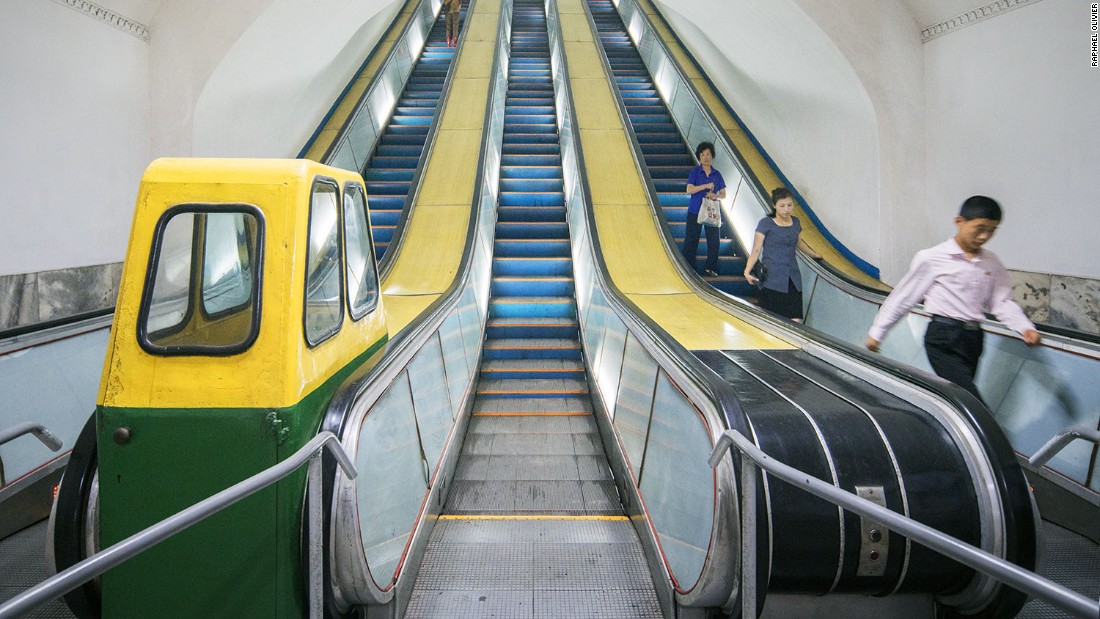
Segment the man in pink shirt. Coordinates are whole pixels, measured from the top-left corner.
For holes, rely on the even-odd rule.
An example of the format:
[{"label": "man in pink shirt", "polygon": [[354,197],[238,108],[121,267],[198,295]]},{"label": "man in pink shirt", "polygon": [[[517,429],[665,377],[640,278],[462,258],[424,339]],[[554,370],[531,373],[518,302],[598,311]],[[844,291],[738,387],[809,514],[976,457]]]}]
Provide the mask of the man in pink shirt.
[{"label": "man in pink shirt", "polygon": [[984,196],[972,196],[964,202],[955,221],[957,232],[952,239],[916,254],[907,273],[887,298],[874,320],[865,343],[869,351],[878,352],[880,343],[891,328],[923,299],[925,308],[932,316],[924,340],[928,361],[937,375],[965,388],[981,400],[981,396],[974,383],[978,361],[983,349],[983,334],[980,325],[987,311],[1009,327],[1021,333],[1024,342],[1033,347],[1041,341],[1041,336],[1019,306],[1012,299],[1012,286],[1007,270],[994,253],[981,247],[993,236],[1002,218],[1001,208],[995,200]]}]

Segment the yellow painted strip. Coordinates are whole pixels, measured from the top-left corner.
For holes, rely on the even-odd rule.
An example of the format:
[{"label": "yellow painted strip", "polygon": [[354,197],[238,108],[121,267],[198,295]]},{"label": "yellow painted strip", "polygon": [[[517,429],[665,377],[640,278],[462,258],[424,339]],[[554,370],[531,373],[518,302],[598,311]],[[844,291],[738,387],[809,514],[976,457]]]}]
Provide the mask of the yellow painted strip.
[{"label": "yellow painted strip", "polygon": [[403,327],[411,322],[425,310],[440,295],[406,296],[393,294],[384,296],[386,319],[391,334],[395,334]]},{"label": "yellow painted strip", "polygon": [[690,350],[758,350],[793,349],[792,345],[719,309],[713,305],[691,293],[677,295],[627,295],[644,313],[656,321],[679,342]]},{"label": "yellow painted strip", "polygon": [[394,263],[381,285],[391,334],[396,334],[413,320],[451,285],[458,271],[471,214],[477,169],[476,164],[481,147],[490,75],[494,60],[500,15],[500,0],[478,0],[464,27],[463,42],[457,57],[450,91],[440,117],[438,130],[427,160],[416,202],[411,208],[404,239],[395,249]]},{"label": "yellow painted strip", "polygon": [[[725,106],[721,97],[700,72],[690,55],[668,29],[658,12],[649,0],[637,0],[640,9],[650,17],[650,22],[694,87],[721,127],[757,177],[768,191],[783,185],[777,172],[767,161]],[[799,217],[803,228],[802,238],[831,265],[856,282],[886,291],[890,289],[882,282],[866,274],[834,248],[805,212],[801,204],[796,204],[795,215]]]},{"label": "yellow painted strip", "polygon": [[[644,184],[626,137],[626,130],[616,109],[608,76],[604,73],[594,40],[572,30],[579,28],[589,29],[586,21],[562,19],[567,60],[597,231],[609,273],[614,282],[638,307],[687,348],[695,350],[768,349],[790,349],[792,345],[724,312],[692,293],[675,268],[664,246],[663,236],[657,226]],[[576,13],[581,0],[565,0],[559,5],[562,12]]]},{"label": "yellow painted strip", "polygon": [[626,516],[594,515],[550,515],[552,514],[541,515],[468,515],[441,514],[438,519],[445,520],[497,520],[501,521],[514,520],[519,521],[530,520],[534,521],[541,520],[589,521],[626,521],[630,519]]},{"label": "yellow painted strip", "polygon": [[405,5],[384,37],[377,45],[371,58],[367,65],[354,79],[348,90],[343,96],[304,157],[318,162],[324,156],[343,127],[373,79],[382,63],[389,55],[398,37],[421,0],[407,0]]}]

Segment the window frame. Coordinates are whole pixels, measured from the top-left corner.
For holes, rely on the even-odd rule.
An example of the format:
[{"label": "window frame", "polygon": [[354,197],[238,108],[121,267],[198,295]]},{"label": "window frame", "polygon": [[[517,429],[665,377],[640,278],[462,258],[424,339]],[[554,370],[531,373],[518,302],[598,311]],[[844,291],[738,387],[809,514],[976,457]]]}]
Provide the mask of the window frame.
[{"label": "window frame", "polygon": [[[262,294],[264,274],[266,220],[262,212],[257,206],[247,203],[181,203],[170,207],[161,214],[154,228],[137,319],[137,340],[143,351],[155,356],[206,356],[219,357],[239,354],[249,349],[258,338],[262,314]],[[156,272],[161,256],[163,236],[168,224],[175,216],[183,214],[215,214],[219,213],[239,213],[253,216],[257,224],[252,290],[253,306],[251,312],[251,325],[248,334],[240,343],[226,346],[199,344],[164,346],[152,343],[149,338],[148,321],[156,278]],[[199,236],[193,227],[190,271],[188,278],[188,299],[186,312],[179,325],[165,329],[169,335],[183,330],[193,317],[196,304],[204,317],[219,317],[228,313],[232,308],[210,315],[205,312],[201,302],[193,303],[194,286],[202,284],[203,274],[196,256],[205,258],[205,244],[199,242]]]},{"label": "window frame", "polygon": [[[344,254],[343,215],[343,197],[340,184],[333,177],[318,175],[312,179],[308,205],[306,239],[304,250],[303,296],[301,321],[302,335],[308,349],[312,349],[331,339],[342,330],[344,319],[346,288],[345,281],[346,262]],[[309,299],[309,263],[313,226],[314,201],[318,187],[323,185],[332,186],[336,203],[337,255],[340,262],[338,273],[340,290],[337,297],[341,300],[337,305],[339,312],[339,317],[335,324],[335,328],[324,334],[315,341],[311,341],[307,324]]]},{"label": "window frame", "polygon": [[[369,303],[363,306],[358,314],[353,298],[349,280],[345,296],[349,314],[353,321],[357,322],[369,315],[377,309],[381,295],[377,261],[370,224],[370,216],[366,190],[360,182],[350,181],[344,184],[342,195],[343,201],[341,212],[345,216],[349,191],[358,191],[362,199],[363,220],[366,226],[365,237],[370,260],[374,291]],[[346,273],[350,266],[347,254],[348,250],[346,218],[341,232],[345,236],[344,244],[345,280],[347,280]]]}]

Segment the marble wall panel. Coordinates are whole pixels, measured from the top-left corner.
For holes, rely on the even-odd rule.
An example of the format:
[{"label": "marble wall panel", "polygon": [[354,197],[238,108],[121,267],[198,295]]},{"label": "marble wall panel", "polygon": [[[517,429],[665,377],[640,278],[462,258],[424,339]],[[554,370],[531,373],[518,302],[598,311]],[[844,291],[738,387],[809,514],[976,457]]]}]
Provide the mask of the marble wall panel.
[{"label": "marble wall panel", "polygon": [[105,307],[104,302],[110,286],[106,279],[106,270],[97,266],[91,266],[45,272],[39,274],[39,309],[40,319],[44,321],[52,320],[75,314]]},{"label": "marble wall panel", "polygon": [[1093,333],[1100,333],[1100,280],[1055,275],[1051,277],[1050,310],[1051,324]]},{"label": "marble wall panel", "polygon": [[0,329],[4,329],[62,318],[86,312],[113,307],[116,301],[122,267],[121,263],[108,264],[23,274],[0,276]]},{"label": "marble wall panel", "polygon": [[37,273],[0,276],[0,330],[38,321]]},{"label": "marble wall panel", "polygon": [[1050,289],[1051,275],[1024,271],[1009,271],[1013,286],[1013,297],[1033,322],[1040,323],[1048,323],[1050,319]]}]

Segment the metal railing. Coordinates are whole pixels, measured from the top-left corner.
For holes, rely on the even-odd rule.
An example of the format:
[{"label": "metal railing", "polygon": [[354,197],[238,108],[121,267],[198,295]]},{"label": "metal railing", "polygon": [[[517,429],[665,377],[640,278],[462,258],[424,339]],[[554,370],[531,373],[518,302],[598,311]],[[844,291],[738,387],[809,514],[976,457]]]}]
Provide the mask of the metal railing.
[{"label": "metal railing", "polygon": [[[711,467],[718,466],[725,452],[734,448],[741,454],[742,566],[754,565],[756,550],[756,477],[758,468],[777,478],[861,516],[882,524],[891,530],[963,564],[1037,598],[1076,617],[1094,619],[1100,615],[1100,601],[1090,599],[1038,575],[966,543],[775,460],[738,432],[727,429],[715,446],[709,458]],[[751,569],[742,569],[742,617],[756,617],[756,572]]]},{"label": "metal railing", "polygon": [[1029,464],[1036,467],[1042,466],[1071,442],[1078,439],[1086,440],[1096,444],[1100,445],[1100,431],[1082,426],[1064,429],[1053,437],[1028,459]]},{"label": "metal railing", "polygon": [[57,452],[62,448],[63,442],[43,425],[32,422],[26,422],[16,425],[4,430],[0,430],[0,446],[25,434],[32,434],[44,445],[52,451]]},{"label": "metal railing", "polygon": [[322,432],[285,460],[133,535],[59,573],[17,596],[0,606],[0,618],[21,616],[42,604],[65,594],[78,586],[189,527],[292,474],[308,461],[309,465],[308,475],[309,561],[309,617],[321,618],[323,605],[322,586],[323,577],[321,456],[325,447],[332,453],[347,476],[353,479],[358,474],[334,433]]}]

